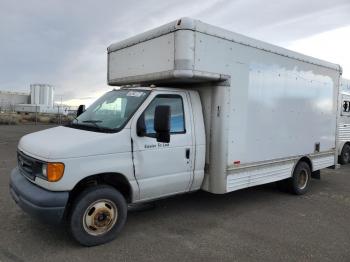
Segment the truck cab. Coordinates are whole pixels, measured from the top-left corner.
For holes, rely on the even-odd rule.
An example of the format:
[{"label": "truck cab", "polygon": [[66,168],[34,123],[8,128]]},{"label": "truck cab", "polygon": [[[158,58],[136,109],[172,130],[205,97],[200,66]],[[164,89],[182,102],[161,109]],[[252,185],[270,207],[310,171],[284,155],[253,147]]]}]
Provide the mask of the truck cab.
[{"label": "truck cab", "polygon": [[[138,87],[115,89],[105,94],[90,106],[69,125],[52,128],[24,136],[20,141],[18,147],[18,167],[11,173],[11,192],[14,198],[23,209],[48,222],[61,223],[67,215],[70,220],[72,215],[67,208],[74,208],[76,197],[89,188],[99,195],[103,190],[96,191],[96,186],[100,185],[109,186],[108,191],[119,191],[126,204],[144,201],[199,189],[202,183],[204,172],[205,140],[201,103],[198,92],[171,88]],[[77,214],[78,219],[92,236],[98,231],[102,233],[110,227],[116,214],[117,207],[102,201],[83,209],[91,212]]]}]

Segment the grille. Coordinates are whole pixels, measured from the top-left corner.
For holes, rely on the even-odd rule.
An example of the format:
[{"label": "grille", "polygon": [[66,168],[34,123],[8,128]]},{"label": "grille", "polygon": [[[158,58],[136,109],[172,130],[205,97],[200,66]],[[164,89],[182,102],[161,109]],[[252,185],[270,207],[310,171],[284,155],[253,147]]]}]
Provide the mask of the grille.
[{"label": "grille", "polygon": [[18,165],[20,173],[26,177],[32,180],[34,180],[37,175],[40,175],[42,163],[39,161],[33,158],[26,155],[23,152],[19,151],[18,150],[17,155]]}]

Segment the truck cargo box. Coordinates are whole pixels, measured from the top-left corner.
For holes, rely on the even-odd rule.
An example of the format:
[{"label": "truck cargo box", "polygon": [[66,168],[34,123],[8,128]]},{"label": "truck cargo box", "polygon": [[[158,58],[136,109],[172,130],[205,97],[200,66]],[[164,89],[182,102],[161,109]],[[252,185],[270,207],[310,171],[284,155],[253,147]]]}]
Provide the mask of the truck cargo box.
[{"label": "truck cargo box", "polygon": [[140,84],[154,84],[194,89],[198,90],[201,98],[205,123],[206,139],[206,173],[203,188],[211,192],[222,193],[250,186],[274,181],[290,177],[296,162],[301,158],[307,156],[312,165],[312,171],[335,165],[337,156],[336,149],[337,117],[338,104],[337,100],[341,70],[340,66],[288,50],[188,18],[183,18],[108,47],[108,84],[113,85]]}]

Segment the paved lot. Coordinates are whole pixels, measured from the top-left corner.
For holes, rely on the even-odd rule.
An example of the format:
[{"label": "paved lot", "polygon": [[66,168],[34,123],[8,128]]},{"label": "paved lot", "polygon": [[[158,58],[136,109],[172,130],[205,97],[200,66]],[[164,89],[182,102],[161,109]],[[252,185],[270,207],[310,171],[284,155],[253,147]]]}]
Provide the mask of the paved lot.
[{"label": "paved lot", "polygon": [[50,227],[33,220],[18,208],[9,195],[8,184],[10,170],[15,166],[16,147],[19,139],[24,134],[48,127],[49,126],[0,126],[0,261],[178,261],[334,261],[350,261],[350,167],[343,167],[338,170],[326,170],[322,172],[322,180],[313,180],[311,191],[305,196],[297,197],[278,191],[274,184],[239,191],[224,195],[215,195],[203,192],[199,192],[157,201],[154,209],[130,212],[126,226],[119,237],[114,241],[105,245],[91,248],[84,248],[75,243],[63,229]]}]

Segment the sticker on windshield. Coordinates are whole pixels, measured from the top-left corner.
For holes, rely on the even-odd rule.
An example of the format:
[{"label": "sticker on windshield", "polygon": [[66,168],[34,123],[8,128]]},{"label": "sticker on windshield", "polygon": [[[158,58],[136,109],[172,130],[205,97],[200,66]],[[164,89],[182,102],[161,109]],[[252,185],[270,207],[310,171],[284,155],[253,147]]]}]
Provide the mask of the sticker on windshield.
[{"label": "sticker on windshield", "polygon": [[144,92],[134,91],[130,91],[125,95],[127,96],[140,97],[144,95],[145,93]]}]

